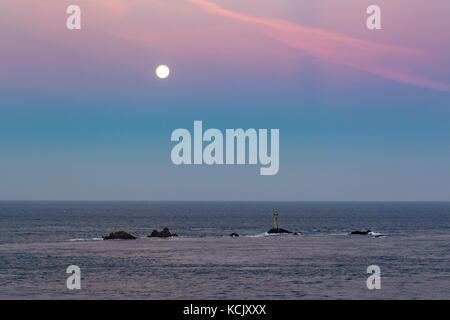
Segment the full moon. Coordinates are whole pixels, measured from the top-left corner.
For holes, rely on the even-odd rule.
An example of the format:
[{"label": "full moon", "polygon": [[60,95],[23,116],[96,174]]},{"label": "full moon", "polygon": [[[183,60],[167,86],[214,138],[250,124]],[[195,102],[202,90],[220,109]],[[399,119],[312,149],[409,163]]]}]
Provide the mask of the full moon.
[{"label": "full moon", "polygon": [[168,77],[170,73],[170,69],[165,65],[159,65],[156,69],[155,74],[156,72],[157,77],[163,79]]}]

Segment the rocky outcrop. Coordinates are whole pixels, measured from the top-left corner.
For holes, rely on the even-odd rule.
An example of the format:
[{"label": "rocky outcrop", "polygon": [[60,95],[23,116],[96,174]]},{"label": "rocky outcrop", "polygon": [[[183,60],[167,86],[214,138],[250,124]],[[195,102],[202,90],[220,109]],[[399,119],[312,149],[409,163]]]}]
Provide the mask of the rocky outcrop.
[{"label": "rocky outcrop", "polygon": [[367,235],[371,233],[371,230],[366,230],[368,231],[353,231],[349,234],[360,235]]},{"label": "rocky outcrop", "polygon": [[[293,232],[280,228],[279,229],[278,220],[278,215],[279,215],[277,210],[275,210],[273,214],[273,219],[274,217],[273,224],[273,228],[272,228],[266,233],[271,234],[293,234]],[[295,232],[294,234],[296,234]]]},{"label": "rocky outcrop", "polygon": [[280,228],[273,228],[268,231],[268,234],[292,234],[293,232]]},{"label": "rocky outcrop", "polygon": [[235,233],[232,233],[228,236],[233,237],[239,237],[239,234]]},{"label": "rocky outcrop", "polygon": [[164,238],[171,237],[176,237],[179,235],[173,234],[171,233],[168,227],[166,227],[161,231],[159,233],[159,231],[155,229],[148,237],[160,237]]},{"label": "rocky outcrop", "polygon": [[124,231],[119,231],[117,232],[113,232],[108,235],[110,236],[104,236],[103,239],[106,240],[110,240],[119,239],[126,240],[137,239],[134,236]]}]

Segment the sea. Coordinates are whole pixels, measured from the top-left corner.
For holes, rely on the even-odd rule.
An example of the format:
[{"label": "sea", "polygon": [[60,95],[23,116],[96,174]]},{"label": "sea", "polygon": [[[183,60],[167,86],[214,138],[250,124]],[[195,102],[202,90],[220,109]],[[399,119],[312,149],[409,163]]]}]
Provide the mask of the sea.
[{"label": "sea", "polygon": [[[182,202],[74,201],[0,201],[0,299],[100,299],[265,299],[286,300],[309,299],[450,299],[450,202]],[[69,289],[67,268],[74,265],[80,268],[80,289]],[[274,235],[266,233],[273,226],[273,211],[277,209],[279,226],[298,234]],[[125,231],[135,236],[137,240],[103,240],[103,236],[115,231]],[[154,229],[160,229],[167,227],[179,237],[165,238],[147,238]],[[368,235],[351,235],[351,231],[372,230]],[[373,275],[379,282],[379,288],[374,288]],[[370,266],[377,266],[380,272],[372,273]],[[230,237],[230,233],[237,233],[240,237]]]}]

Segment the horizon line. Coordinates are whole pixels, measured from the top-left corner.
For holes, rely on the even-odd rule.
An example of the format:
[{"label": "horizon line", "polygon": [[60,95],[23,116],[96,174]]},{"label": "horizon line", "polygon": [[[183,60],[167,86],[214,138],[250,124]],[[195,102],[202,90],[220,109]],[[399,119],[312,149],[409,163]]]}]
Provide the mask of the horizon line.
[{"label": "horizon line", "polygon": [[426,202],[443,203],[450,203],[450,200],[113,200],[109,199],[104,200],[100,199],[95,200],[65,199],[60,200],[56,199],[51,200],[45,199],[31,199],[33,200],[14,199],[10,200],[6,199],[0,199],[0,202],[264,202],[268,203],[273,202],[335,202],[373,202],[388,203],[386,202],[395,203],[422,203]]}]

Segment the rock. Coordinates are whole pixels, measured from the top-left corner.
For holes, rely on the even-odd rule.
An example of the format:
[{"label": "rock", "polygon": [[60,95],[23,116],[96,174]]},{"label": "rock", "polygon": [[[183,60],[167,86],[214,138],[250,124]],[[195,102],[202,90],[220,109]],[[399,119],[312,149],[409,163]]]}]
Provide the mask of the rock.
[{"label": "rock", "polygon": [[293,232],[280,228],[273,228],[268,231],[269,234],[281,234],[286,233],[284,234],[289,234],[293,233]]},{"label": "rock", "polygon": [[159,233],[159,231],[155,229],[148,237],[164,237],[162,238],[171,237],[176,237],[179,235],[173,234],[171,233],[168,227],[166,227],[161,231]]},{"label": "rock", "polygon": [[228,236],[233,237],[239,237],[239,234],[235,233],[232,233]]},{"label": "rock", "polygon": [[126,233],[128,232],[121,231],[117,231],[119,232],[113,232],[108,235],[110,236],[104,236],[103,239],[106,240],[120,239],[127,240],[135,239],[137,238],[130,234]]},{"label": "rock", "polygon": [[372,230],[369,230],[365,231],[353,231],[349,234],[362,235],[367,235],[372,232],[370,231]]}]

